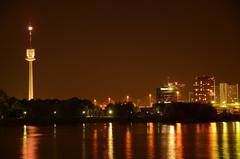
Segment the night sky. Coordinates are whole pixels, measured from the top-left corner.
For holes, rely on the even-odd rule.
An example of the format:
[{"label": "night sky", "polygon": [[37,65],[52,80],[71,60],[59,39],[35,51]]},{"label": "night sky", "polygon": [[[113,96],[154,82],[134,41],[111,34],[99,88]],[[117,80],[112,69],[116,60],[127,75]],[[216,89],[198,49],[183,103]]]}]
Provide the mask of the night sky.
[{"label": "night sky", "polygon": [[164,83],[169,79],[186,83],[190,87],[196,75],[206,74],[215,75],[217,82],[239,83],[240,79],[239,61],[240,57],[240,3],[236,0],[202,0],[196,1],[190,0],[122,1],[72,1],[46,0],[36,1],[19,0],[21,1],[1,0],[0,5],[0,65],[1,71],[0,88],[7,92],[9,96],[14,96],[21,99],[27,98],[28,86],[28,64],[25,60],[25,50],[28,44],[27,25],[31,22],[34,27],[33,38],[33,46],[36,51],[36,60],[34,64],[34,88],[35,98],[55,98],[64,99],[74,97],[103,100],[110,96],[116,100],[121,100],[124,96],[129,95],[137,99],[147,98],[148,93],[155,93],[155,88]]}]

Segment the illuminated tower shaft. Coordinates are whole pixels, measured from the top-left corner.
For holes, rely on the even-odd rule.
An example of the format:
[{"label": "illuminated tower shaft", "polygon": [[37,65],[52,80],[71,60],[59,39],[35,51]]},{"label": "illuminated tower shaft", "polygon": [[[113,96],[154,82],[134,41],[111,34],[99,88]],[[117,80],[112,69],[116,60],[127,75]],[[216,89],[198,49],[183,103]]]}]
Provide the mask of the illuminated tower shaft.
[{"label": "illuminated tower shaft", "polygon": [[29,93],[28,98],[29,100],[33,99],[33,62],[31,61],[29,61]]},{"label": "illuminated tower shaft", "polygon": [[29,83],[28,96],[28,100],[30,100],[34,98],[33,93],[33,61],[35,61],[35,51],[36,50],[32,49],[31,39],[32,41],[31,36],[32,38],[32,30],[33,30],[32,26],[30,26],[28,27],[29,35],[29,47],[26,51],[26,61],[30,62],[29,63]]}]

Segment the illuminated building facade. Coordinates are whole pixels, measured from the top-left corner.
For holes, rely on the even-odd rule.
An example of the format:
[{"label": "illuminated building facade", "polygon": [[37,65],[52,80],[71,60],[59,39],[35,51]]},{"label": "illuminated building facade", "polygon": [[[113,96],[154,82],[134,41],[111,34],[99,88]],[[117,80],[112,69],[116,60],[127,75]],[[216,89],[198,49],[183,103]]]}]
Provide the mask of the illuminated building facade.
[{"label": "illuminated building facade", "polygon": [[194,94],[191,90],[188,94],[188,101],[189,103],[193,103],[194,101]]},{"label": "illuminated building facade", "polygon": [[238,89],[239,91],[238,84],[233,85],[226,83],[220,83],[219,86],[220,101],[219,102],[221,106],[225,107],[229,104],[233,104],[238,103],[239,100]]},{"label": "illuminated building facade", "polygon": [[33,61],[35,61],[35,51],[32,47],[32,33],[33,27],[31,26],[28,27],[29,35],[29,46],[26,51],[26,56],[25,60],[28,61],[29,65],[29,81],[28,96],[28,100],[30,100],[34,98],[33,91]]},{"label": "illuminated building facade", "polygon": [[215,88],[215,100],[213,104],[214,104],[218,105],[220,102],[220,84],[217,85],[216,83]]},{"label": "illuminated building facade", "polygon": [[177,94],[175,89],[167,86],[162,86],[164,87],[157,88],[156,94],[156,98],[158,103],[167,103],[176,102],[177,100]]},{"label": "illuminated building facade", "polygon": [[176,92],[177,96],[177,102],[187,102],[188,100],[188,93],[186,89],[186,85],[183,83],[175,82],[171,82],[173,83],[169,83],[170,87],[173,87],[178,91]]},{"label": "illuminated building facade", "polygon": [[227,89],[228,91],[228,84],[226,83],[220,83],[219,86],[219,102],[221,106],[226,107],[227,101],[228,93]]},{"label": "illuminated building facade", "polygon": [[215,80],[214,76],[198,76],[197,78],[196,76],[193,86],[193,101],[199,103],[209,103],[213,101],[215,101]]},{"label": "illuminated building facade", "polygon": [[185,97],[186,97],[185,85],[177,82],[173,82],[171,83],[166,84],[168,85],[164,85],[156,90],[156,98],[158,103],[165,103],[180,102],[184,102],[186,101]]},{"label": "illuminated building facade", "polygon": [[228,93],[227,102],[230,103],[235,103],[239,102],[239,88],[238,84],[232,85],[228,84],[228,91],[227,89]]}]

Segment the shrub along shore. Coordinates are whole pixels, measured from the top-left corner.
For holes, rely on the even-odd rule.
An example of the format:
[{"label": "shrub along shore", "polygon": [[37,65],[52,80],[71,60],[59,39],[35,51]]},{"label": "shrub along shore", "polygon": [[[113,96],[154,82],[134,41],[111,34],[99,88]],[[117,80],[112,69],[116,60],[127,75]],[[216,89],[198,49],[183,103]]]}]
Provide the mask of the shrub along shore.
[{"label": "shrub along shore", "polygon": [[0,125],[37,124],[68,123],[91,122],[145,122],[180,123],[214,122],[223,121],[240,121],[240,115],[236,115],[223,111],[222,113],[218,114],[215,108],[210,104],[188,103],[178,103],[160,104],[156,103],[150,108],[144,108],[140,109],[131,102],[124,102],[112,103],[108,104],[105,109],[101,109],[98,105],[94,105],[91,101],[83,99],[73,98],[66,100],[51,99],[47,100],[33,100],[29,101],[25,100],[20,100],[13,98],[11,98],[0,102]]}]

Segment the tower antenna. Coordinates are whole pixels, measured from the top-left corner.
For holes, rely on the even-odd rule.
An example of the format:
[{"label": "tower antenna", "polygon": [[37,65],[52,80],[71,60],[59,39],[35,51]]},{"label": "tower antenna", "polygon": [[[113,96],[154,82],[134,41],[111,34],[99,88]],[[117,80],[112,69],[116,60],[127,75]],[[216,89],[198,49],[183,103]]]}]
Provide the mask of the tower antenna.
[{"label": "tower antenna", "polygon": [[33,28],[31,24],[30,23],[28,27],[29,35],[29,47],[31,50],[32,46],[32,34]]}]

